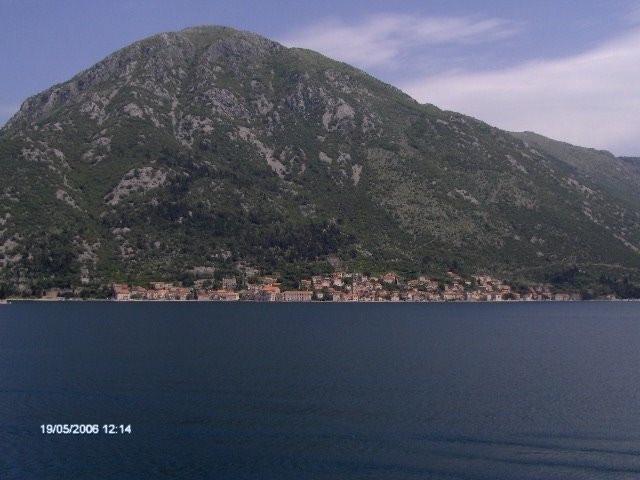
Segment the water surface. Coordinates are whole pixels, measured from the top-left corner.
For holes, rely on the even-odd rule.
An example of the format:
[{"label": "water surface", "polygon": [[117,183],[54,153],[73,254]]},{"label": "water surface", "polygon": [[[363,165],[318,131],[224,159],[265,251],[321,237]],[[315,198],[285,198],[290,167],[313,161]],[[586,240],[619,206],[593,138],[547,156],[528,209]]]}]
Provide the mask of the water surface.
[{"label": "water surface", "polygon": [[[96,478],[377,479],[640,479],[640,303],[378,304],[125,303],[25,302],[0,307],[0,479]],[[131,435],[42,435],[39,425],[49,423],[132,424]]]}]

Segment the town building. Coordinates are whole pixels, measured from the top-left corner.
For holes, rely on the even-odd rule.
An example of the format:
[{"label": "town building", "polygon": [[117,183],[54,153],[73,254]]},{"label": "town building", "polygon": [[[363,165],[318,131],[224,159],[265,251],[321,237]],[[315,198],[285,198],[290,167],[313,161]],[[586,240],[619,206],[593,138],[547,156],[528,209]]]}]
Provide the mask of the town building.
[{"label": "town building", "polygon": [[118,301],[127,301],[131,299],[131,293],[129,287],[126,285],[118,284],[114,284],[112,287],[113,294],[113,298]]},{"label": "town building", "polygon": [[224,276],[222,280],[222,287],[224,290],[228,290],[230,291],[235,290],[237,286],[236,279],[235,277],[231,276]]},{"label": "town building", "polygon": [[217,290],[211,294],[211,299],[218,301],[238,301],[240,297],[239,293],[237,292],[221,289],[222,290]]},{"label": "town building", "polygon": [[266,285],[256,291],[255,295],[254,300],[260,302],[272,302],[277,300],[280,293],[280,289],[278,287],[274,287],[270,285]]},{"label": "town building", "polygon": [[313,291],[299,291],[293,290],[291,291],[286,291],[282,292],[282,301],[287,302],[307,302],[312,300]]}]

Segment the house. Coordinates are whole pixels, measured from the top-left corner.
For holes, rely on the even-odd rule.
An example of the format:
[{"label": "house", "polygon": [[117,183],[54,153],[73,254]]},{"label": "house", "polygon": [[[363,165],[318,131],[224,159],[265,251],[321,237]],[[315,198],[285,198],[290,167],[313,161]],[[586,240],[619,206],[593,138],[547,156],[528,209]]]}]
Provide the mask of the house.
[{"label": "house", "polygon": [[191,293],[189,289],[183,288],[179,288],[175,289],[175,298],[178,300],[184,301],[188,299],[189,294]]},{"label": "house", "polygon": [[254,300],[254,292],[246,289],[242,290],[241,289],[238,293],[239,295],[239,299],[246,300]]},{"label": "house", "polygon": [[148,290],[146,298],[148,299],[146,300],[158,300],[158,295],[156,290]]},{"label": "house", "polygon": [[276,301],[279,294],[280,294],[280,290],[278,287],[274,287],[270,285],[265,285],[258,290],[255,295],[254,300],[257,301]]},{"label": "house", "polygon": [[282,301],[287,302],[307,302],[312,300],[313,291],[299,291],[293,290],[291,291],[286,291],[282,292]]},{"label": "house", "polygon": [[196,279],[193,284],[194,288],[199,289],[201,289],[208,285],[210,286],[213,282],[213,280],[211,279]]},{"label": "house", "polygon": [[240,296],[238,292],[235,292],[223,289],[221,289],[213,292],[211,296],[213,300],[220,301],[238,301]]},{"label": "house", "polygon": [[385,283],[390,285],[393,284],[398,283],[398,277],[394,272],[390,272],[385,275],[383,275],[382,280]]},{"label": "house", "polygon": [[431,290],[433,291],[438,290],[439,286],[439,284],[437,281],[433,281],[429,280],[429,281],[424,282],[424,285],[427,290]]},{"label": "house", "polygon": [[147,289],[138,286],[134,286],[131,290],[130,298],[133,299],[147,299],[147,293],[148,295]]},{"label": "house", "polygon": [[44,298],[49,299],[49,300],[58,298],[59,293],[59,289],[57,288],[51,288],[47,290],[44,295]]},{"label": "house", "polygon": [[461,300],[465,298],[465,294],[463,292],[456,290],[448,290],[444,292],[443,297],[444,300],[447,301],[457,300]]},{"label": "house", "polygon": [[493,280],[491,276],[474,276],[474,278],[478,284],[483,285],[492,283]]},{"label": "house", "polygon": [[206,301],[211,299],[210,294],[204,289],[198,289],[196,293],[198,302],[199,301]]},{"label": "house", "polygon": [[131,297],[131,293],[129,287],[126,285],[118,284],[114,284],[112,288],[113,292],[113,296],[114,300],[119,301],[128,301]]},{"label": "house", "polygon": [[466,295],[466,300],[469,301],[477,301],[484,300],[484,299],[483,295],[479,292],[475,291],[471,292],[467,292]]},{"label": "house", "polygon": [[237,285],[236,280],[236,278],[232,276],[228,276],[230,277],[223,277],[222,282],[222,288],[225,290],[231,291],[236,289]]},{"label": "house", "polygon": [[165,295],[165,299],[168,300],[179,300],[179,295],[175,289],[167,289]]}]

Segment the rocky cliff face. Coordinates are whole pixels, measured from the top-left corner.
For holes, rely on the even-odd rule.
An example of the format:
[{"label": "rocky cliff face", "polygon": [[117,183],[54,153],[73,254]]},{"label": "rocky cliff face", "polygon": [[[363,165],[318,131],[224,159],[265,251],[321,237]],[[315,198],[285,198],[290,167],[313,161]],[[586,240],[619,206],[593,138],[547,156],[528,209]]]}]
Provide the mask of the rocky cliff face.
[{"label": "rocky cliff face", "polygon": [[74,78],[26,100],[18,113],[0,132],[0,166],[7,174],[0,178],[0,275],[8,282],[28,288],[53,284],[97,284],[115,280],[184,276],[202,266],[232,269],[238,262],[291,275],[322,267],[327,256],[340,258],[350,267],[432,272],[452,268],[495,273],[514,278],[539,278],[541,273],[575,266],[594,272],[636,272],[639,265],[640,209],[636,201],[625,201],[610,183],[561,155],[550,153],[469,117],[416,103],[410,97],[354,68],[306,50],[290,49],[253,34],[220,27],[199,27],[152,37],[120,50]]}]

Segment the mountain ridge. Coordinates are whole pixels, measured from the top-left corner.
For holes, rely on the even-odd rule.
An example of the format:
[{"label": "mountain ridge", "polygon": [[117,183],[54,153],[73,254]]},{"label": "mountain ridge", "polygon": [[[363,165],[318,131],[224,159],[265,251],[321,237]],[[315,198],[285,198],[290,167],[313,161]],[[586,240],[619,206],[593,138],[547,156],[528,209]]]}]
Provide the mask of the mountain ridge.
[{"label": "mountain ridge", "polygon": [[544,152],[559,159],[579,171],[585,179],[597,177],[601,184],[606,186],[611,193],[619,195],[620,200],[626,201],[630,196],[636,204],[640,201],[640,169],[636,168],[634,162],[621,157],[614,156],[610,151],[577,146],[562,141],[554,140],[532,132],[511,132],[515,137],[524,141],[526,145],[539,149]]}]

